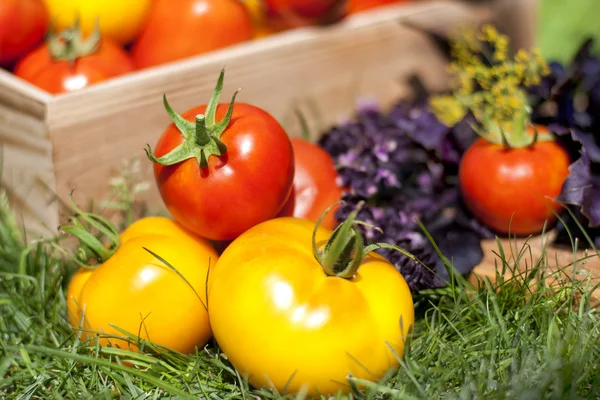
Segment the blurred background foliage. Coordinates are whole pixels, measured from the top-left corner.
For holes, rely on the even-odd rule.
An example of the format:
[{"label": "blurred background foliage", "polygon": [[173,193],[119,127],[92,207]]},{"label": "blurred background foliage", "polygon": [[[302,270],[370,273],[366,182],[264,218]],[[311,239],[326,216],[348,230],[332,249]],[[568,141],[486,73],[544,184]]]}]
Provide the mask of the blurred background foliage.
[{"label": "blurred background foliage", "polygon": [[564,63],[570,61],[585,37],[594,37],[594,52],[600,51],[600,25],[598,21],[600,17],[600,0],[538,0],[538,12],[536,34],[536,46],[541,47],[542,55],[546,58]]}]

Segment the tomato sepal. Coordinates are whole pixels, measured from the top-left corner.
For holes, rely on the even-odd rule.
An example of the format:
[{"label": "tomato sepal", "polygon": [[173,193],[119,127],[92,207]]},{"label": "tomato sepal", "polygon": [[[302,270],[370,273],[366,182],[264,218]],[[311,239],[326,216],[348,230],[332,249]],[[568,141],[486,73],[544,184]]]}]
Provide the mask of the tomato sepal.
[{"label": "tomato sepal", "polygon": [[[555,140],[555,136],[551,132],[540,133],[536,125],[531,122],[531,107],[527,106],[518,111],[515,110],[516,114],[512,122],[512,126],[509,133],[500,125],[487,116],[483,116],[480,125],[474,123],[470,123],[471,128],[481,137],[490,143],[502,145],[505,149],[532,148],[537,142],[546,142]],[[533,132],[533,135],[529,134],[530,128]]]},{"label": "tomato sepal", "polygon": [[376,229],[380,229],[360,220],[356,220],[357,215],[365,202],[360,202],[347,218],[336,227],[322,249],[319,249],[316,242],[316,233],[322,221],[327,213],[340,202],[336,202],[325,210],[317,222],[312,237],[312,245],[314,257],[320,264],[327,275],[348,279],[352,279],[358,272],[362,261],[369,253],[382,248],[390,249],[401,253],[412,260],[421,264],[426,268],[429,268],[415,256],[406,250],[398,246],[386,243],[376,243],[365,246],[363,237],[358,225],[364,225]]},{"label": "tomato sepal", "polygon": [[202,169],[208,167],[208,160],[211,155],[222,156],[227,152],[227,147],[220,139],[231,121],[235,100],[240,89],[235,91],[229,104],[225,117],[220,121],[216,122],[216,111],[223,88],[224,74],[224,68],[220,74],[214,91],[208,104],[205,115],[201,114],[196,115],[195,122],[188,121],[173,109],[168,102],[166,95],[163,95],[163,104],[169,116],[184,138],[181,144],[165,155],[157,158],[153,153],[149,144],[147,144],[145,150],[148,157],[152,162],[165,166],[175,165],[191,158],[195,158]]},{"label": "tomato sepal", "polygon": [[84,40],[80,24],[79,18],[76,18],[72,27],[65,29],[57,34],[50,29],[47,37],[48,51],[52,59],[56,61],[65,61],[72,63],[79,58],[87,56],[98,51],[101,43],[101,38],[99,21],[97,19],[95,27],[90,36]]}]

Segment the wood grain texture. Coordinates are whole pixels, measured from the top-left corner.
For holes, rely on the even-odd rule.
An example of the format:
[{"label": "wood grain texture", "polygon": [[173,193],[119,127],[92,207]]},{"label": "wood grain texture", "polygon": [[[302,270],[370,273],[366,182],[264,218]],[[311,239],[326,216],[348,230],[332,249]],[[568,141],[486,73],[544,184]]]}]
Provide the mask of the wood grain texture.
[{"label": "wood grain texture", "polygon": [[[447,80],[443,58],[425,36],[415,30],[400,26],[399,20],[408,19],[415,25],[439,25],[449,29],[459,24],[473,23],[488,17],[487,9],[470,7],[460,3],[446,1],[388,7],[366,16],[362,15],[330,28],[310,28],[292,31],[210,54],[148,70],[103,83],[82,91],[56,97],[48,106],[48,123],[52,142],[58,194],[62,199],[75,187],[75,201],[105,198],[108,180],[123,159],[140,156],[146,179],[151,180],[151,164],[145,157],[143,150],[146,143],[153,145],[170,122],[162,104],[162,96],[165,92],[173,108],[181,112],[209,100],[220,69],[226,66],[225,87],[222,100],[227,102],[236,88],[242,88],[237,101],[251,103],[264,108],[283,124],[291,136],[299,136],[299,129],[291,115],[297,106],[309,116],[311,132],[316,133],[352,114],[357,97],[367,96],[375,98],[385,107],[407,92],[402,82],[409,74],[418,73],[432,89],[445,87]],[[162,206],[155,186],[146,198],[153,207]]]},{"label": "wood grain texture", "polygon": [[[54,189],[56,184],[52,159],[52,147],[44,119],[21,110],[31,111],[35,115],[45,107],[39,100],[25,96],[12,96],[5,104],[6,96],[0,96],[0,158],[2,175],[0,181],[2,188],[6,190],[10,202],[18,218],[23,220],[31,238],[36,238],[56,229],[58,223],[57,212],[57,206],[53,196]],[[18,109],[14,107],[15,103],[24,106]]]},{"label": "wood grain texture", "polygon": [[7,71],[0,69],[0,102],[6,106],[26,114],[34,116],[42,121],[45,117],[47,104],[53,99],[53,96],[22,80],[16,77]]}]

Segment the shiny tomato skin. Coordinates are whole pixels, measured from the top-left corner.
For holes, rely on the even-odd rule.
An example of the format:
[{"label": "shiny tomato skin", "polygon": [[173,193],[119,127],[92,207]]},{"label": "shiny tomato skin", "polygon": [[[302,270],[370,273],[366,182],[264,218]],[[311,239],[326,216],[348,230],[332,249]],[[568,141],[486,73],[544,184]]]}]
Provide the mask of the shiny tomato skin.
[{"label": "shiny tomato skin", "polygon": [[387,5],[410,1],[408,0],[348,0],[347,9],[348,14],[352,14],[372,9],[382,6]]},{"label": "shiny tomato skin", "polygon": [[[106,333],[98,338],[101,345],[110,345],[137,350],[137,346],[109,335],[123,335],[113,325],[141,338],[182,353],[191,353],[205,345],[212,335],[206,305],[206,283],[209,267],[218,261],[218,255],[207,241],[192,234],[171,219],[162,217],[146,217],[135,222],[121,234],[121,244],[114,254],[96,269],[81,269],[71,279],[67,294],[67,304],[70,322],[75,329],[81,327],[86,331]],[[144,248],[156,253],[174,267],[185,279],[148,252]],[[83,336],[94,341],[94,335],[82,331]]]},{"label": "shiny tomato skin", "polygon": [[315,25],[323,25],[332,24],[339,21],[344,17],[345,13],[343,5],[337,4],[337,0],[266,0],[267,18],[266,25],[275,32]]},{"label": "shiny tomato skin", "polygon": [[46,44],[41,46],[22,59],[15,67],[14,74],[27,81],[52,94],[64,93],[82,89],[91,85],[114,77],[132,72],[134,68],[131,58],[121,47],[108,40],[103,40],[97,52],[76,59],[72,65],[69,61],[52,60]]},{"label": "shiny tomato skin", "polygon": [[254,34],[253,38],[258,39],[264,37],[270,36],[278,32],[276,28],[271,25],[268,20],[268,15],[266,6],[262,0],[244,0],[243,4],[246,8],[250,14],[254,29]]},{"label": "shiny tomato skin", "polygon": [[43,0],[0,0],[0,65],[5,65],[16,61],[23,56],[41,42],[46,31],[49,25],[49,17],[47,9]]},{"label": "shiny tomato skin", "polygon": [[[294,156],[290,140],[283,128],[270,114],[255,106],[236,102],[234,106],[231,121],[220,139],[228,147],[224,156],[209,156],[207,168],[201,168],[196,159],[192,158],[171,166],[163,166],[154,162],[154,173],[158,187],[164,202],[171,214],[178,222],[191,231],[210,240],[224,241],[233,239],[254,225],[276,216],[283,207],[292,190],[294,173]],[[159,139],[154,152],[156,157],[161,157],[183,142],[183,136],[172,123]],[[181,115],[187,120],[194,121],[196,115],[206,113],[206,104],[192,109]],[[220,122],[225,116],[229,104],[221,104],[217,107],[216,120]]]},{"label": "shiny tomato skin", "polygon": [[293,13],[305,18],[317,19],[325,15],[333,8],[336,3],[336,0],[265,0],[265,3],[270,13],[282,15],[289,13]]},{"label": "shiny tomato skin", "polygon": [[254,34],[251,15],[244,5],[237,0],[155,0],[148,20],[138,39],[132,49],[132,55],[137,68],[145,68],[170,62],[198,55],[252,39]]},{"label": "shiny tomato skin", "polygon": [[80,295],[83,287],[94,271],[94,269],[88,268],[80,268],[71,278],[68,287],[66,297],[69,322],[74,327],[83,327],[83,322],[81,308],[78,301]]},{"label": "shiny tomato skin", "polygon": [[79,25],[82,32],[86,36],[92,33],[96,28],[97,20],[102,37],[109,39],[120,45],[125,45],[136,39],[148,16],[153,0],[44,0],[48,8],[54,29],[59,32],[74,25],[76,15],[79,19]]},{"label": "shiny tomato skin", "polygon": [[493,144],[483,139],[478,139],[464,154],[459,167],[459,178],[462,195],[466,205],[479,220],[494,231],[505,234],[529,235],[541,232],[546,221],[549,225],[557,219],[554,213],[560,210],[560,205],[551,200],[561,192],[562,186],[568,174],[569,158],[568,154],[558,143],[551,141],[538,142],[531,148],[515,148],[507,150],[501,145]]},{"label": "shiny tomato skin", "polygon": [[[291,195],[279,216],[291,216],[317,221],[328,207],[333,205],[341,200],[344,189],[338,185],[338,176],[333,159],[322,147],[300,138],[291,138],[294,154],[295,166],[294,187]],[[321,223],[324,228],[333,229],[336,224],[334,216],[338,206],[334,206],[325,216]]]},{"label": "shiny tomato skin", "polygon": [[[220,347],[243,377],[249,377],[249,383],[255,387],[273,386],[280,392],[287,388],[286,394],[294,394],[306,389],[308,396],[335,395],[338,391],[346,393],[350,390],[347,380],[348,375],[369,380],[381,378],[390,368],[398,367],[398,357],[403,357],[404,341],[414,320],[414,305],[408,285],[400,273],[383,257],[372,253],[366,256],[354,278],[348,279],[327,276],[313,255],[311,238],[316,224],[307,220],[285,217],[270,220],[252,228],[233,241],[220,257],[209,277],[209,317],[214,336]],[[322,227],[317,230],[316,241],[320,246],[333,232]]]}]

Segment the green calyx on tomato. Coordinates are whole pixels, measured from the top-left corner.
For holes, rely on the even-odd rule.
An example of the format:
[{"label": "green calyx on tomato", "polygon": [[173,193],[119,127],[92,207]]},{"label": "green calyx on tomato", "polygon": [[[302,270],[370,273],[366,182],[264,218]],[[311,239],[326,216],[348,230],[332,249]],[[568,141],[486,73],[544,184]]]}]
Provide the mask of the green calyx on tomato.
[{"label": "green calyx on tomato", "polygon": [[216,122],[216,111],[223,88],[224,74],[224,68],[220,73],[215,90],[208,104],[205,115],[199,113],[195,119],[195,123],[185,119],[171,108],[165,95],[163,99],[164,106],[170,117],[185,139],[182,143],[170,152],[159,158],[155,157],[149,145],[145,149],[150,160],[164,166],[168,166],[176,164],[191,158],[196,158],[199,165],[204,168],[208,167],[208,160],[211,155],[221,156],[225,154],[227,150],[227,146],[219,139],[227,128],[230,122],[236,97],[239,91],[239,89],[234,93],[225,116],[221,121]]},{"label": "green calyx on tomato", "polygon": [[[531,135],[531,109],[523,86],[532,86],[538,84],[542,77],[549,73],[549,66],[536,49],[529,53],[522,49],[517,52],[512,61],[507,58],[508,48],[508,37],[499,33],[493,26],[487,25],[478,33],[469,31],[460,37],[453,40],[452,45],[454,60],[450,65],[450,71],[454,76],[452,83],[452,94],[446,95],[434,96],[430,103],[433,112],[440,121],[449,126],[455,125],[470,112],[479,123],[474,128],[479,135],[490,143],[502,145],[506,148],[521,148],[530,147],[539,141],[551,141],[555,138],[548,132],[541,133],[534,128]],[[481,53],[485,54],[486,61],[482,59]],[[493,49],[490,55],[489,48]]]},{"label": "green calyx on tomato", "polygon": [[90,36],[84,40],[80,25],[79,19],[76,19],[73,26],[64,30],[57,34],[50,32],[47,40],[48,50],[52,59],[56,61],[64,61],[73,62],[77,59],[95,53],[99,49],[101,42],[100,30],[98,20],[96,23],[96,27]]},{"label": "green calyx on tomato", "polygon": [[363,260],[370,252],[382,248],[392,249],[401,253],[412,260],[421,263],[416,257],[407,251],[397,246],[385,243],[375,243],[364,247],[364,241],[358,225],[372,226],[361,221],[355,220],[362,206],[362,201],[350,214],[347,219],[338,225],[322,248],[318,247],[316,240],[317,231],[324,217],[335,205],[330,206],[321,216],[317,222],[312,235],[312,244],[314,257],[320,264],[327,275],[347,279],[351,279],[356,275]]}]

